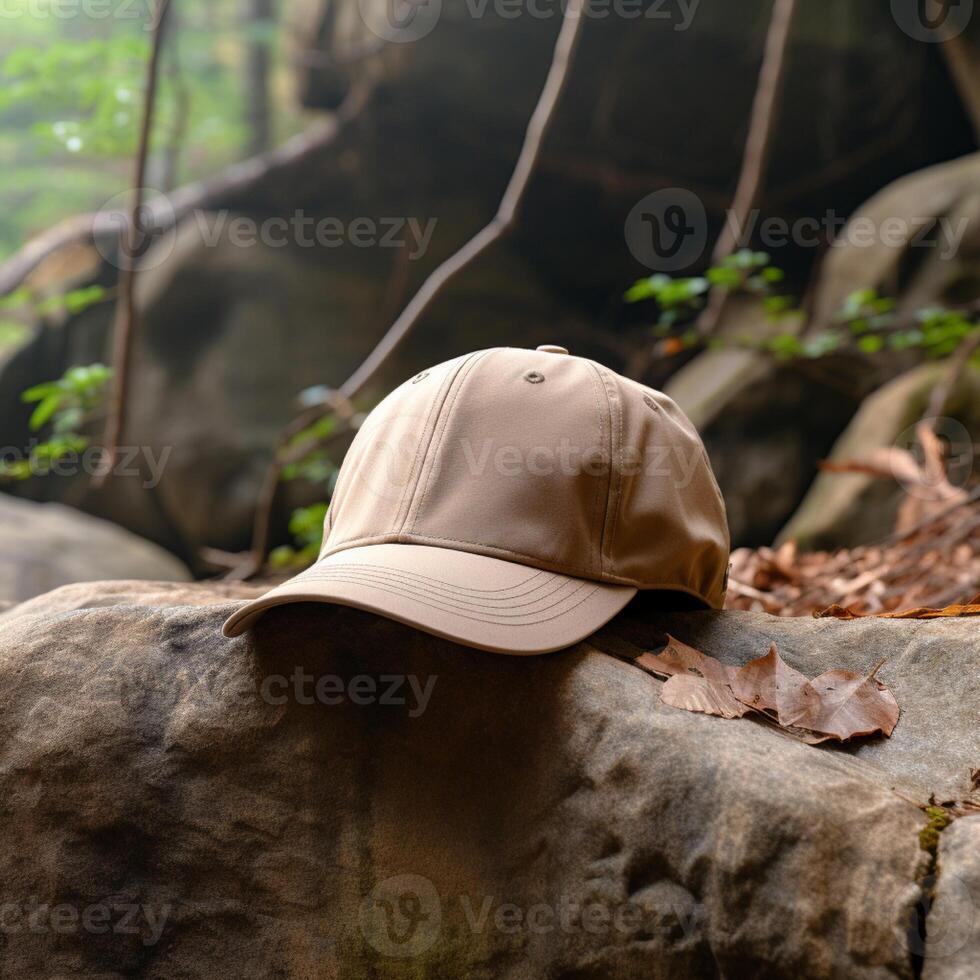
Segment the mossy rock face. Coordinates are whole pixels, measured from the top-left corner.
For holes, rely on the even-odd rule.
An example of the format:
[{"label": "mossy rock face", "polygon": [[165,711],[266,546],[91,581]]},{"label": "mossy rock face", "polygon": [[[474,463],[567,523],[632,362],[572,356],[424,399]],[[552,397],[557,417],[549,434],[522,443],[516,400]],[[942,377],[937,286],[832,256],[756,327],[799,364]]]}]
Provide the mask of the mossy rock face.
[{"label": "mossy rock face", "polygon": [[[860,474],[820,473],[795,514],[779,534],[779,542],[793,540],[807,549],[823,549],[852,546],[876,540],[892,532],[904,492],[897,483]],[[926,414],[931,394],[947,369],[945,364],[925,364],[889,382],[865,400],[856,416],[835,444],[829,458],[833,461],[860,459],[873,449],[899,444],[906,449],[914,437],[914,426]],[[969,367],[961,376],[950,397],[937,431],[951,440],[956,463],[954,476],[959,480],[969,475],[980,436],[980,369]]]},{"label": "mossy rock face", "polygon": [[[459,647],[375,616],[337,607],[305,605],[275,609],[245,638],[224,639],[220,625],[257,587],[123,583],[69,586],[0,614],[0,788],[6,831],[0,847],[4,918],[0,973],[29,980],[70,975],[212,978],[379,977],[401,980],[583,978],[694,980],[741,976],[913,980],[909,934],[928,861],[918,841],[927,818],[912,800],[964,798],[974,753],[979,668],[974,625],[968,622],[782,620],[754,613],[693,613],[618,620],[581,645],[546,657],[504,657]],[[648,650],[665,630],[730,664],[746,663],[776,641],[787,662],[812,676],[832,666],[865,671],[880,657],[888,658],[880,673],[903,709],[893,737],[839,752],[806,746],[750,720],[726,721],[665,706],[656,680],[604,651]],[[10,929],[39,907],[58,910],[59,928]],[[948,925],[936,909],[927,921],[930,942]],[[83,925],[96,911],[110,928],[98,932]]]}]

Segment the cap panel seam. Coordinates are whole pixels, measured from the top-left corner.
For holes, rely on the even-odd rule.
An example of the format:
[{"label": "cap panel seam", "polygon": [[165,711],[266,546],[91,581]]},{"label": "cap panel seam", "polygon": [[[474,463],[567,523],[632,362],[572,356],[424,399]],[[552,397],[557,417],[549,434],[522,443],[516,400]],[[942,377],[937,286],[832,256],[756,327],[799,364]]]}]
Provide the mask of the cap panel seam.
[{"label": "cap panel seam", "polygon": [[[609,480],[606,492],[606,507],[603,516],[603,524],[599,540],[599,563],[600,573],[605,574],[608,567],[613,565],[610,554],[610,561],[606,563],[606,546],[608,541],[611,547],[612,531],[610,515],[614,513],[618,503],[619,485],[622,469],[622,410],[614,411],[614,404],[618,401],[610,395],[610,389],[605,373],[599,365],[588,359],[587,362],[597,376],[606,400],[607,412],[609,420]],[[613,456],[618,452],[619,466],[613,466]],[[614,426],[618,423],[618,430],[614,446]],[[616,414],[615,424],[613,418]]]},{"label": "cap panel seam", "polygon": [[[592,581],[599,581],[613,585],[623,585],[643,590],[680,591],[702,600],[712,608],[719,608],[705,594],[690,586],[674,582],[652,582],[606,573],[597,579],[594,570],[560,563],[543,561],[538,557],[483,543],[430,534],[420,535],[404,535],[388,534],[345,541],[323,556],[324,559],[339,552],[353,548],[384,544],[398,544],[439,547],[445,547],[449,551],[458,550],[487,557],[497,557],[533,568]],[[459,549],[450,548],[441,542],[467,546]]]},{"label": "cap panel seam", "polygon": [[[624,422],[626,402],[625,398],[610,399],[617,404],[618,447],[619,465],[616,470],[615,489],[611,486],[610,495],[610,503],[604,548],[608,541],[610,566],[615,567],[613,551],[615,547],[617,527],[624,497],[623,486],[623,474],[625,470],[624,451]],[[617,389],[615,376],[599,365],[595,366],[606,379],[608,392],[610,385]]]},{"label": "cap panel seam", "polygon": [[[596,529],[602,486],[598,480],[593,499],[590,537],[595,543],[593,547],[594,556],[593,560],[600,575],[604,572],[602,557],[602,536],[604,532],[604,520],[597,539]],[[593,370],[594,378],[590,375],[592,382],[593,394],[596,404],[600,443],[605,448],[604,420],[600,392],[603,383],[591,361],[586,362]],[[608,484],[606,490],[608,498]],[[611,423],[610,425],[610,438],[611,436]]]},{"label": "cap panel seam", "polygon": [[426,456],[430,458],[427,470],[423,460],[423,470],[425,476],[417,506],[414,501],[419,489],[414,493],[404,520],[398,531],[403,534],[411,517],[411,533],[415,532],[435,467],[435,461],[441,451],[443,439],[448,428],[450,416],[468,376],[477,363],[493,351],[491,349],[473,353],[461,366],[454,378],[455,387],[447,393],[435,423],[432,436],[430,440],[431,450],[427,447]]},{"label": "cap panel seam", "polygon": [[[568,604],[569,600],[579,592],[587,588],[590,583],[582,582],[573,593],[555,605],[567,607],[558,612],[538,618],[528,618],[512,617],[514,622],[508,622],[499,617],[489,617],[470,614],[470,610],[460,609],[447,603],[437,604],[408,589],[391,587],[382,585],[371,585],[366,587],[394,595],[400,595],[441,612],[447,612],[459,618],[490,625],[508,627],[524,627],[538,625],[566,617],[579,607],[599,590],[597,585],[590,589],[575,602]],[[286,598],[282,593],[276,598],[284,601],[280,604],[287,604],[292,601],[303,601],[300,596]],[[550,613],[551,609],[546,608],[540,611]],[[343,602],[334,598],[334,602]],[[354,585],[363,583],[346,583]],[[528,617],[534,614],[524,614]]]},{"label": "cap panel seam", "polygon": [[[506,612],[494,612],[499,609],[509,611],[537,606],[547,609],[563,601],[570,593],[559,597],[559,593],[573,583],[577,583],[576,591],[585,581],[566,577],[549,580],[550,589],[542,595],[526,601],[516,602],[509,598],[493,603],[474,599],[454,593],[452,589],[438,590],[408,575],[395,575],[351,570],[351,566],[341,565],[320,575],[308,575],[303,582],[323,582],[338,581],[354,583],[360,582],[369,585],[376,581],[396,587],[404,587],[459,608],[475,607],[475,611],[483,611],[493,615],[506,615]],[[546,600],[553,600],[546,606],[540,605]],[[524,596],[518,595],[512,599],[524,599]]]},{"label": "cap panel seam", "polygon": [[[407,519],[413,497],[424,466],[425,455],[431,442],[435,426],[438,422],[438,414],[454,381],[469,358],[463,357],[458,365],[443,382],[431,403],[426,418],[423,436],[419,441],[413,461],[409,478],[402,493],[395,519],[395,528],[402,529]],[[429,426],[435,411],[437,419]],[[415,480],[411,479],[413,474],[417,474]],[[422,451],[425,444],[425,452]]]}]

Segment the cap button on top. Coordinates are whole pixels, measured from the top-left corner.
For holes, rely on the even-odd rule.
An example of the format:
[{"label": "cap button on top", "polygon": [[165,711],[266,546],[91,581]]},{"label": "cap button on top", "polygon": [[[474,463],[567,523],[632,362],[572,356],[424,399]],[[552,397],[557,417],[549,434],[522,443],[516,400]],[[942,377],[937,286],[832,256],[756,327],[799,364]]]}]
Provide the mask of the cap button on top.
[{"label": "cap button on top", "polygon": [[536,351],[568,355],[569,353],[568,349],[557,345],[545,344],[537,347]]}]

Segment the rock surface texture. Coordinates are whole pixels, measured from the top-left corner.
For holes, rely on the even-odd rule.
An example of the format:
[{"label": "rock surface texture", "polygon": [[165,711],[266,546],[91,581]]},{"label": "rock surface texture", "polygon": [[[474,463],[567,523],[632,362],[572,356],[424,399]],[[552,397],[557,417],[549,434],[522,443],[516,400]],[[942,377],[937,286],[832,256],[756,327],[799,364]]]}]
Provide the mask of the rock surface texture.
[{"label": "rock surface texture", "polygon": [[116,578],[185,581],[191,576],[182,563],[163,549],[113,524],[60,504],[40,504],[0,494],[0,604],[22,601],[66,584]]},{"label": "rock surface texture", "polygon": [[[19,977],[480,978],[585,980],[718,977],[913,978],[922,967],[922,920],[931,943],[952,913],[970,926],[924,959],[928,980],[961,980],[976,964],[976,894],[925,910],[922,887],[932,859],[919,845],[922,794],[969,789],[965,760],[976,762],[979,658],[975,623],[789,621],[735,612],[622,618],[584,644],[544,658],[507,658],[465,649],[360,612],[321,605],[276,609],[247,637],[229,641],[220,635],[221,621],[256,588],[105,583],[64,587],[0,614],[0,806],[6,831],[0,866],[0,974]],[[616,657],[654,643],[664,629],[734,664],[751,659],[775,639],[788,663],[812,675],[830,664],[863,669],[888,656],[880,675],[905,711],[892,740],[847,751],[810,748],[759,724],[690,714],[660,704],[657,681]],[[963,819],[941,835],[938,890],[948,866],[976,885],[976,824]]]}]

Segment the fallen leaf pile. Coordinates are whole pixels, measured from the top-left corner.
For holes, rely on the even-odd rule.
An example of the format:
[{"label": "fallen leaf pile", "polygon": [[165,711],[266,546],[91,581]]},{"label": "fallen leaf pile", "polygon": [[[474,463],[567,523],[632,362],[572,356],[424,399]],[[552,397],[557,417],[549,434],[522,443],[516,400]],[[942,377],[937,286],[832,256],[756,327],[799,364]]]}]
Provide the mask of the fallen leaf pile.
[{"label": "fallen leaf pile", "polygon": [[675,707],[731,719],[753,714],[776,725],[808,744],[879,734],[890,736],[899,718],[899,707],[892,694],[875,676],[881,663],[865,676],[846,670],[828,671],[811,680],[784,662],[773,645],[767,655],[738,668],[725,664],[669,636],[668,645],[659,653],[645,652],[634,663],[648,672],[667,679],[660,694],[662,701]]},{"label": "fallen leaf pile", "polygon": [[980,492],[951,486],[945,474],[940,443],[929,427],[921,424],[916,433],[925,460],[921,465],[907,449],[883,448],[861,460],[824,464],[824,469],[899,479],[906,490],[894,533],[880,543],[830,552],[799,553],[793,541],[778,548],[738,549],[733,553],[727,602],[727,608],[763,611],[788,617],[824,612],[844,618],[899,613],[905,618],[976,615],[980,598],[967,602],[980,588]]}]

